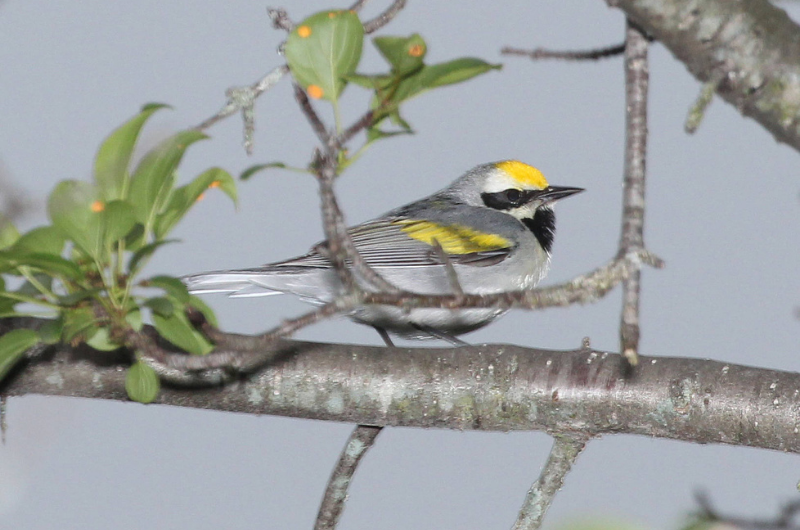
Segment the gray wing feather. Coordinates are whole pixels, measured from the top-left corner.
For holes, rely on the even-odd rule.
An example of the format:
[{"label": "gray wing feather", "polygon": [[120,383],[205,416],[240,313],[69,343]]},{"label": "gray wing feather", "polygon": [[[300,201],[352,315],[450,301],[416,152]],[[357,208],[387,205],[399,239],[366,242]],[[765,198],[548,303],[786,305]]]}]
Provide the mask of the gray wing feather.
[{"label": "gray wing feather", "polygon": [[[442,261],[430,245],[412,238],[402,231],[400,226],[394,223],[395,219],[378,219],[350,228],[349,233],[359,253],[370,266],[378,268],[383,267],[406,267],[442,265]],[[449,256],[451,263],[475,266],[486,266],[501,262],[510,254],[511,248],[501,249]],[[330,267],[330,263],[325,256],[325,242],[317,245],[306,255],[273,265],[280,266]]]}]

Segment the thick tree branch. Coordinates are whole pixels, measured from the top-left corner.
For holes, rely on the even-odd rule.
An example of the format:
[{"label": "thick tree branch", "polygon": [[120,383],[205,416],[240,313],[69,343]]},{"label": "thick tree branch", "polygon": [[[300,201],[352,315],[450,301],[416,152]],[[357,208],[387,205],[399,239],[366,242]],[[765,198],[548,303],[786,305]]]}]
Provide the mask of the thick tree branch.
[{"label": "thick tree branch", "polygon": [[[539,430],[558,434],[569,430],[589,435],[626,433],[704,443],[722,443],[800,453],[800,375],[699,359],[642,357],[634,377],[625,378],[621,356],[584,349],[573,351],[544,351],[508,345],[489,345],[436,349],[410,349],[279,341],[275,361],[234,384],[204,388],[163,387],[156,403],[257,414],[269,414],[376,425],[428,427],[492,431]],[[82,397],[126,401],[123,366],[127,366],[128,355],[112,361],[107,353],[102,354],[85,349],[62,349],[50,357],[33,359],[10,375],[2,390],[9,396],[36,394]]]},{"label": "thick tree branch", "polygon": [[622,9],[629,18],[664,45],[702,82],[721,80],[715,91],[744,115],[753,118],[773,134],[776,139],[800,150],[800,27],[781,9],[765,0],[681,0],[659,1],[635,0],[605,0],[609,5]]}]

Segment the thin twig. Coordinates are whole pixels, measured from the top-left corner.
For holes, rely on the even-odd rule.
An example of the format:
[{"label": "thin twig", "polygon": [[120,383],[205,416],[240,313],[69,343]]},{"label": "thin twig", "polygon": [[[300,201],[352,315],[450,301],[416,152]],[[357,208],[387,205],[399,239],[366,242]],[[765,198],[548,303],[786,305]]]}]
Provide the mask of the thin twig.
[{"label": "thin twig", "polygon": [[320,191],[323,228],[326,238],[324,245],[320,250],[324,250],[326,257],[331,263],[346,292],[355,292],[358,287],[352,272],[348,265],[348,252],[345,241],[350,237],[333,189],[333,183],[336,173],[336,161],[331,155],[318,158],[319,162],[316,173]]},{"label": "thin twig", "polygon": [[[388,282],[370,267],[359,253],[349,233],[333,189],[333,180],[329,177],[320,177],[320,190],[329,257],[337,272],[347,267],[348,262],[354,271],[369,287],[385,292],[394,293],[400,292],[398,288]],[[344,279],[346,287],[351,283],[349,279]],[[350,285],[350,291],[355,287]],[[339,272],[341,278],[343,273]]]},{"label": "thin twig", "polygon": [[[134,340],[128,340],[148,361],[164,379],[177,384],[204,384],[210,382],[224,382],[232,373],[248,373],[275,359],[281,352],[277,345],[279,339],[288,337],[302,328],[339,314],[343,314],[368,304],[386,305],[407,308],[480,308],[495,307],[504,309],[515,308],[534,310],[593,302],[603,297],[617,285],[645,264],[657,267],[664,266],[662,261],[645,250],[639,250],[578,277],[569,282],[551,287],[486,295],[469,294],[457,295],[423,295],[407,292],[356,292],[340,296],[334,301],[294,319],[288,320],[267,332],[256,336],[225,334],[223,341],[213,334],[209,337],[224,348],[204,356],[191,356],[169,352],[159,349],[148,349],[155,342],[136,345]],[[199,379],[186,371],[208,370],[212,372]],[[213,372],[226,369],[225,373]]]},{"label": "thin twig", "polygon": [[348,142],[357,134],[362,130],[371,126],[374,119],[374,111],[370,110],[364,114],[361,118],[352,125],[346,129],[334,139],[335,145],[340,148],[343,148],[347,142]]},{"label": "thin twig", "polygon": [[[647,103],[649,76],[648,55],[648,40],[643,32],[628,21],[626,28],[625,65],[626,99],[626,135],[623,204],[623,215],[619,249],[620,255],[644,248],[643,237],[645,202],[646,152],[647,144]],[[641,274],[636,271],[623,281],[623,305],[621,313],[620,332],[621,352],[633,367],[638,363],[638,347],[640,334],[639,317],[640,287]]]},{"label": "thin twig", "polygon": [[551,50],[543,48],[538,48],[531,50],[509,47],[502,48],[500,53],[503,55],[510,55],[525,56],[533,60],[551,59],[573,61],[596,60],[613,57],[623,54],[625,49],[625,44],[621,44],[589,50],[573,51],[565,51]]},{"label": "thin twig", "polygon": [[[264,92],[275,86],[282,77],[289,72],[288,65],[282,65],[277,67],[267,74],[261,79],[248,87],[238,87],[242,89],[250,89],[253,93],[253,99],[257,97]],[[230,91],[237,88],[228,89],[229,100],[218,113],[194,127],[198,130],[203,130],[207,129],[218,122],[232,115],[242,109],[242,100],[230,96]]]},{"label": "thin twig", "polygon": [[556,494],[563,485],[564,479],[579,455],[583,450],[588,440],[586,436],[575,434],[554,436],[554,442],[544,467],[541,472],[539,477],[528,492],[522,508],[513,529],[518,530],[536,530],[540,528],[543,518],[553,501]]},{"label": "thin twig", "polygon": [[0,395],[0,445],[1,443],[4,447],[6,443],[6,437],[8,428],[7,419],[7,397],[4,395]]},{"label": "thin twig", "polygon": [[324,154],[320,152],[315,158],[314,164],[320,188],[322,216],[329,259],[348,292],[354,291],[355,287],[351,272],[347,266],[348,262],[366,283],[376,289],[389,292],[397,292],[398,289],[378,275],[363,259],[358,252],[347,229],[333,189],[333,184],[338,172],[338,155],[344,147],[344,142],[371,122],[371,112],[367,113],[339,137],[332,137],[311,104],[304,90],[295,83],[295,96],[304,114],[314,130],[323,146]]},{"label": "thin twig", "polygon": [[[367,304],[387,305],[408,308],[478,308],[495,307],[504,309],[519,308],[531,310],[565,306],[578,303],[589,303],[601,298],[644,264],[660,266],[662,262],[644,250],[621,259],[616,259],[586,275],[579,276],[570,282],[550,287],[488,295],[465,294],[461,295],[423,295],[406,292],[389,293],[385,292],[352,294],[348,296],[341,296],[335,301],[287,322],[263,334],[255,336],[238,335],[229,345],[235,350],[194,357],[190,360],[182,359],[189,356],[179,355],[165,363],[171,368],[203,369],[206,362],[209,369],[223,367],[244,371],[269,361],[272,353],[261,351],[280,338],[286,338],[301,328],[338,314],[345,313]],[[249,351],[259,351],[255,359]]]},{"label": "thin twig", "polygon": [[605,295],[626,278],[633,274],[644,264],[661,267],[663,262],[648,252],[642,250],[632,253],[623,259],[615,259],[587,274],[577,277],[569,282],[551,287],[491,294],[437,295],[425,295],[405,292],[395,293],[362,293],[360,303],[395,306],[409,309],[418,308],[484,308],[493,307],[505,309],[515,308],[533,310],[594,302]]},{"label": "thin twig", "polygon": [[231,335],[227,337],[227,345],[230,349],[218,350],[204,356],[188,355],[166,351],[158,346],[153,338],[143,333],[132,332],[128,337],[128,341],[140,354],[143,360],[152,366],[161,378],[172,383],[181,385],[218,384],[230,381],[235,374],[248,373],[276,359],[283,351],[276,345],[280,339],[291,335],[297,331],[355,306],[355,302],[343,297],[338,301],[327,304],[296,318],[286,320],[272,330],[257,336]]},{"label": "thin twig", "polygon": [[378,426],[357,425],[351,434],[341,454],[328,483],[317,517],[314,528],[316,530],[330,530],[335,528],[343,512],[348,493],[348,488],[359,463],[364,455],[374,444],[376,438],[383,428]]},{"label": "thin twig", "polygon": [[287,32],[291,32],[295,25],[290,19],[286,10],[282,8],[268,8],[267,10],[269,18],[270,18],[273,24],[273,28],[283,30]]},{"label": "thin twig", "polygon": [[305,91],[297,83],[293,83],[295,98],[315,133],[320,141],[326,149],[326,151],[330,149],[331,140],[331,136],[321,119],[312,105]]},{"label": "thin twig", "polygon": [[706,494],[702,492],[697,492],[695,497],[700,509],[697,515],[698,522],[715,523],[723,523],[728,525],[732,528],[739,528],[753,530],[800,530],[800,526],[791,524],[800,511],[800,501],[794,501],[786,504],[775,518],[771,519],[749,519],[741,517],[725,516],[721,515],[712,505],[710,500]]},{"label": "thin twig", "polygon": [[700,125],[705,115],[706,110],[712,101],[718,87],[724,78],[724,75],[717,74],[709,81],[703,84],[697,98],[689,110],[684,126],[684,130],[689,134],[694,134]]},{"label": "thin twig", "polygon": [[348,8],[348,10],[358,12],[367,4],[369,0],[358,0]]},{"label": "thin twig", "polygon": [[243,137],[243,143],[247,154],[252,154],[255,125],[254,108],[255,100],[264,92],[275,86],[280,79],[290,71],[287,65],[281,65],[274,69],[253,85],[242,87],[231,87],[226,92],[227,102],[218,113],[195,126],[195,130],[204,130],[239,111],[241,111],[244,124]]},{"label": "thin twig", "polygon": [[438,240],[434,238],[434,243],[433,247],[438,259],[444,264],[448,281],[453,292],[453,294],[461,296],[465,294],[460,284],[456,271],[450,258],[444,250]]},{"label": "thin twig", "polygon": [[371,34],[384,26],[394,19],[397,14],[405,7],[406,0],[395,0],[385,11],[374,18],[364,23],[363,24],[365,34]]}]

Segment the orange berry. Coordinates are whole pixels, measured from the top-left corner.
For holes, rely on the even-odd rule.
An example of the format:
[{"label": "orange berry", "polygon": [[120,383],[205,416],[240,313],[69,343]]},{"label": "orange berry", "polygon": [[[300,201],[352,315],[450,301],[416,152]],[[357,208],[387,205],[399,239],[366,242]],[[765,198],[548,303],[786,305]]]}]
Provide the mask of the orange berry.
[{"label": "orange berry", "polygon": [[307,89],[308,94],[311,98],[315,99],[319,99],[323,97],[324,92],[322,88],[316,85],[309,85]]},{"label": "orange berry", "polygon": [[310,27],[304,25],[299,27],[297,31],[298,35],[302,38],[306,38],[310,36],[312,32]]},{"label": "orange berry", "polygon": [[416,45],[411,46],[408,51],[408,54],[413,57],[419,57],[423,55],[425,51],[425,49],[423,45],[419,44],[414,44]]},{"label": "orange berry", "polygon": [[91,211],[96,213],[101,212],[105,209],[105,204],[98,200],[92,203],[90,209],[91,207]]}]

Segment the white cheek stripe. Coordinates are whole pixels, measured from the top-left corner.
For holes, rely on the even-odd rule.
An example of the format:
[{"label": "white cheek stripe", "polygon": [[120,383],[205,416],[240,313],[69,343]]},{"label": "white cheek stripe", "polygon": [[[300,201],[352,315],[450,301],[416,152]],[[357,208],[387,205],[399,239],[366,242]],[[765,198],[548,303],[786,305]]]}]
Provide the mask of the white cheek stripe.
[{"label": "white cheek stripe", "polygon": [[518,219],[528,219],[533,217],[537,208],[535,206],[539,202],[535,201],[521,207],[506,211],[509,214]]},{"label": "white cheek stripe", "polygon": [[489,193],[494,193],[506,190],[506,189],[515,188],[520,189],[520,183],[508,175],[504,172],[495,169],[488,177],[485,182],[484,189],[483,191]]}]

